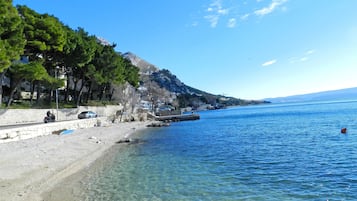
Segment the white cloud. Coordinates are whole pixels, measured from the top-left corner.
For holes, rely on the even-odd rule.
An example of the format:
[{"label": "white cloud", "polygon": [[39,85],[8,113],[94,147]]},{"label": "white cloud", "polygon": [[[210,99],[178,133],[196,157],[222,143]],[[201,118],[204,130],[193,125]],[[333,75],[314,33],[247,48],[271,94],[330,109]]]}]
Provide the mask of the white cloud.
[{"label": "white cloud", "polygon": [[303,62],[308,60],[310,58],[308,57],[303,57],[299,59],[301,60],[299,61]]},{"label": "white cloud", "polygon": [[300,57],[294,57],[289,59],[289,62],[292,64],[297,63],[304,62],[309,60],[309,57],[305,56],[303,57],[298,58]]},{"label": "white cloud", "polygon": [[250,14],[246,14],[240,17],[241,20],[245,20],[248,19],[248,16],[249,18]]},{"label": "white cloud", "polygon": [[289,59],[290,63],[294,63],[303,62],[310,60],[310,56],[316,52],[316,50],[314,49],[310,49],[303,53],[303,55],[297,57],[293,57]]},{"label": "white cloud", "polygon": [[209,6],[206,11],[210,14],[207,15],[203,17],[206,19],[207,19],[210,24],[212,28],[216,27],[218,23],[220,18],[223,16],[228,14],[229,13],[229,9],[223,8],[222,4],[222,0],[214,0]]},{"label": "white cloud", "polygon": [[[231,0],[230,1],[226,0],[210,0],[210,3],[205,7],[203,19],[209,23],[212,28],[214,28],[222,21],[227,21],[227,27],[230,28],[236,27],[239,22],[248,20],[254,16],[264,16],[275,11],[279,9],[279,10],[283,11],[287,9],[284,4],[290,0],[256,0],[253,2],[244,0],[243,2],[238,2]],[[256,8],[257,5],[259,9],[253,9]],[[241,12],[244,11],[244,13]]]},{"label": "white cloud", "polygon": [[268,66],[272,65],[278,61],[276,59],[272,59],[274,60],[267,61],[262,64],[262,66]]},{"label": "white cloud", "polygon": [[236,25],[236,19],[234,18],[230,18],[232,19],[229,19],[227,26],[230,28],[234,28]]},{"label": "white cloud", "polygon": [[307,50],[309,51],[305,52],[306,55],[310,55],[315,53],[317,51],[313,49],[310,49],[312,50]]},{"label": "white cloud", "polygon": [[211,27],[214,28],[217,26],[219,20],[219,16],[217,15],[208,15],[204,17],[206,18],[204,19],[207,19],[210,23]]},{"label": "white cloud", "polygon": [[219,9],[218,11],[217,9],[217,13],[223,15],[229,14],[227,13],[229,12],[228,9]]},{"label": "white cloud", "polygon": [[288,1],[286,0],[272,0],[272,1],[269,6],[262,8],[258,10],[254,11],[254,15],[255,14],[259,16],[263,16],[268,14],[272,12],[281,5],[285,3],[286,2]]}]

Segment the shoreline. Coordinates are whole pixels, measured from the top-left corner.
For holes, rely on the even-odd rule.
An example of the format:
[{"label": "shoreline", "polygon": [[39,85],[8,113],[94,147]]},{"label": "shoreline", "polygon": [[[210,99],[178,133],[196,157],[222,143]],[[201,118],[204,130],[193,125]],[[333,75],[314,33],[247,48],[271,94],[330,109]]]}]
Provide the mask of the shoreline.
[{"label": "shoreline", "polygon": [[0,201],[43,200],[42,194],[46,193],[52,189],[66,178],[80,171],[89,166],[109,150],[117,141],[128,137],[139,130],[144,130],[149,122],[132,122],[130,123],[124,123],[112,124],[106,127],[97,127],[75,130],[72,134],[66,135],[51,135],[13,142],[0,144],[0,153],[2,153],[2,157],[0,157]]}]

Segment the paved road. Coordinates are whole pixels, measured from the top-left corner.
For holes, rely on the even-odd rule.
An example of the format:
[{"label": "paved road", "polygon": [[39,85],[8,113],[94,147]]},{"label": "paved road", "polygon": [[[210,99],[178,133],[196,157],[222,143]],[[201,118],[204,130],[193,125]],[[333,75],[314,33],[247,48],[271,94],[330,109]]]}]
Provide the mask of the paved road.
[{"label": "paved road", "polygon": [[0,126],[0,130],[5,129],[13,128],[17,128],[27,126],[37,125],[44,124],[43,122],[40,122],[36,123],[30,123],[22,124],[8,125],[4,125]]},{"label": "paved road", "polygon": [[[16,128],[28,126],[37,125],[46,124],[43,122],[38,122],[34,123],[29,123],[21,124],[5,125],[0,125],[0,130],[12,128]],[[57,121],[55,122],[59,122],[72,121],[76,119],[74,119],[70,120],[63,120]],[[52,122],[48,123],[48,124],[52,124],[50,123]]]}]

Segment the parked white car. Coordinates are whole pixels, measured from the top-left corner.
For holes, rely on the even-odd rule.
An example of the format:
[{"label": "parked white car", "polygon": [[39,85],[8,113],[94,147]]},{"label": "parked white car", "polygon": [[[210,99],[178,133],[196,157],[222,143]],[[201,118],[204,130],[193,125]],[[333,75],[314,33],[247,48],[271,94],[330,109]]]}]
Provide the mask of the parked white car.
[{"label": "parked white car", "polygon": [[96,118],[98,116],[95,112],[91,111],[84,111],[79,114],[78,115],[78,119],[83,119],[92,118]]}]

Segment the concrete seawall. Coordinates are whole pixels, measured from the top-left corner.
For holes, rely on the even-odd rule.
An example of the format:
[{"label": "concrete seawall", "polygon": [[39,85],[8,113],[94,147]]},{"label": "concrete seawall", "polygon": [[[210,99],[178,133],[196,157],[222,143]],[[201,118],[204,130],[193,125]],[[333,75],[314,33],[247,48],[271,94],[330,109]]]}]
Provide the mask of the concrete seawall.
[{"label": "concrete seawall", "polygon": [[35,125],[23,126],[21,127],[4,129],[0,130],[0,143],[2,143],[20,140],[32,138],[57,133],[63,130],[87,128],[98,126],[104,126],[110,124],[107,120],[109,120],[105,117],[98,118],[66,121],[49,123],[45,124],[46,123]]},{"label": "concrete seawall", "polygon": [[[68,109],[58,109],[58,114],[56,109],[12,109],[8,110],[4,109],[0,109],[0,143],[8,142],[26,139],[57,133],[64,130],[72,130],[97,126],[106,126],[119,121],[125,122],[130,121],[146,121],[148,118],[146,113],[137,113],[133,114],[127,113],[120,117],[120,113],[123,107],[118,105],[113,106],[97,107],[86,107],[82,106],[78,108]],[[77,116],[80,112],[89,110],[98,113],[98,118],[88,119],[78,119]],[[44,123],[43,120],[47,111],[49,111],[56,115],[56,122]]]},{"label": "concrete seawall", "polygon": [[[122,106],[115,106],[95,107],[88,107],[82,106],[77,108],[65,109],[59,109],[58,111],[55,109],[0,109],[0,126],[4,126],[0,128],[0,143],[8,142],[32,138],[40,136],[49,135],[62,130],[87,128],[109,124],[113,121],[117,114],[122,108]],[[97,113],[99,117],[94,119],[84,119],[80,120],[76,117],[80,112],[89,110]],[[56,122],[52,122],[46,124],[42,122],[48,110],[49,111],[56,115]],[[18,126],[5,127],[10,125],[18,125]],[[27,125],[20,125],[21,124],[29,124]]]},{"label": "concrete seawall", "polygon": [[97,107],[93,107],[81,106],[77,108],[61,109],[58,110],[54,109],[0,109],[0,126],[12,125],[17,124],[34,123],[38,123],[42,122],[48,110],[56,116],[56,121],[76,120],[77,116],[80,112],[89,110],[97,113],[99,117],[108,117],[115,116],[117,112],[122,110],[123,107],[118,105],[109,105],[111,106]]}]

